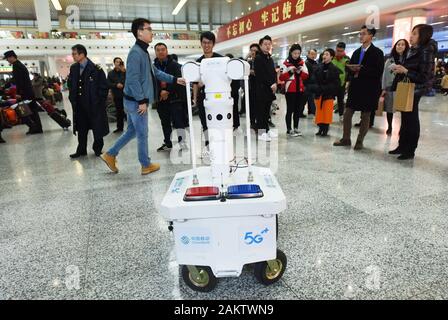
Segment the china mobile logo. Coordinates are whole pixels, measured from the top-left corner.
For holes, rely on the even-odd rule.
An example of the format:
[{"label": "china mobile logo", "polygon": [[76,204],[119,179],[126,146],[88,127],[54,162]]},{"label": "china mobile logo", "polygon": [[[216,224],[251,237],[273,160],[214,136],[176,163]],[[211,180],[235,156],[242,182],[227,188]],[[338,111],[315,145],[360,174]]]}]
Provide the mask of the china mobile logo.
[{"label": "china mobile logo", "polygon": [[180,237],[182,238],[180,239],[183,244],[188,245],[190,241],[189,237],[187,236],[182,236],[184,237]]}]

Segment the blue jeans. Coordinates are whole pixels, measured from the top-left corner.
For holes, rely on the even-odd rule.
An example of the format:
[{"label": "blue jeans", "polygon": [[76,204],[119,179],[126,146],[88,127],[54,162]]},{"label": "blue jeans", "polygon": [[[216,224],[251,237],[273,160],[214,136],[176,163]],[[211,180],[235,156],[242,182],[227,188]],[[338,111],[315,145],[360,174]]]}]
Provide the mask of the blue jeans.
[{"label": "blue jeans", "polygon": [[129,142],[137,136],[138,159],[142,166],[146,167],[150,165],[151,161],[148,155],[148,114],[146,113],[143,115],[138,114],[138,102],[128,100],[124,98],[124,109],[126,110],[128,118],[128,125],[127,129],[109,150],[107,153],[113,156],[117,156],[120,150]]}]

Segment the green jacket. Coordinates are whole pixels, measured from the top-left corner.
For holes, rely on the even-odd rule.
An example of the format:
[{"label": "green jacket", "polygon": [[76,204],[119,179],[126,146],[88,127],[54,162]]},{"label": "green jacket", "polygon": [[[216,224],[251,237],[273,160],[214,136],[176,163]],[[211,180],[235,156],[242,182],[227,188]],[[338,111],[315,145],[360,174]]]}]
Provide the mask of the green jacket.
[{"label": "green jacket", "polygon": [[341,59],[342,60],[338,60],[335,58],[333,58],[332,63],[341,71],[340,74],[340,85],[345,87],[347,77],[347,73],[346,64],[348,64],[350,60],[350,58],[346,56]]}]

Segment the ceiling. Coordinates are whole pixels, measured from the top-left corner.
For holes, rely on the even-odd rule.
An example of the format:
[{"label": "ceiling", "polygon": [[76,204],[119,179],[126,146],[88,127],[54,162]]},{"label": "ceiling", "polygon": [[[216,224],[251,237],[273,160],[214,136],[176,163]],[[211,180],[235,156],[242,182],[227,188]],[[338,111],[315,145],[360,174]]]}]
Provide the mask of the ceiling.
[{"label": "ceiling", "polygon": [[[70,5],[78,6],[80,10],[80,17],[81,21],[120,21],[129,22],[138,17],[142,17],[147,18],[154,23],[207,24],[217,25],[226,24],[242,14],[249,12],[249,7],[253,11],[266,6],[276,1],[273,0],[188,0],[177,16],[173,16],[172,12],[180,0],[64,0],[60,0],[63,9]],[[0,19],[28,19],[32,20],[36,19],[33,0],[1,0],[0,11]],[[58,13],[50,2],[52,20],[58,20]],[[9,12],[5,10],[8,8]]]}]

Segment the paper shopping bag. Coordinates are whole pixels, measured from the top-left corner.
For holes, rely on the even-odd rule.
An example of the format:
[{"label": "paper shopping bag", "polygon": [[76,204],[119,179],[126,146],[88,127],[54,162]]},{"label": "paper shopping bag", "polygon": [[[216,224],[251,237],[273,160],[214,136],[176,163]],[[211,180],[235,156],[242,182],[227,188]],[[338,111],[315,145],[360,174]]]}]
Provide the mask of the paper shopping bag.
[{"label": "paper shopping bag", "polygon": [[398,83],[396,92],[394,98],[393,106],[396,111],[407,112],[412,112],[413,110],[414,95],[415,87],[415,83],[411,83],[406,77],[404,81]]},{"label": "paper shopping bag", "polygon": [[384,108],[384,97],[380,97],[378,104],[378,107],[375,114],[376,116],[380,116],[380,118],[383,114]]}]

